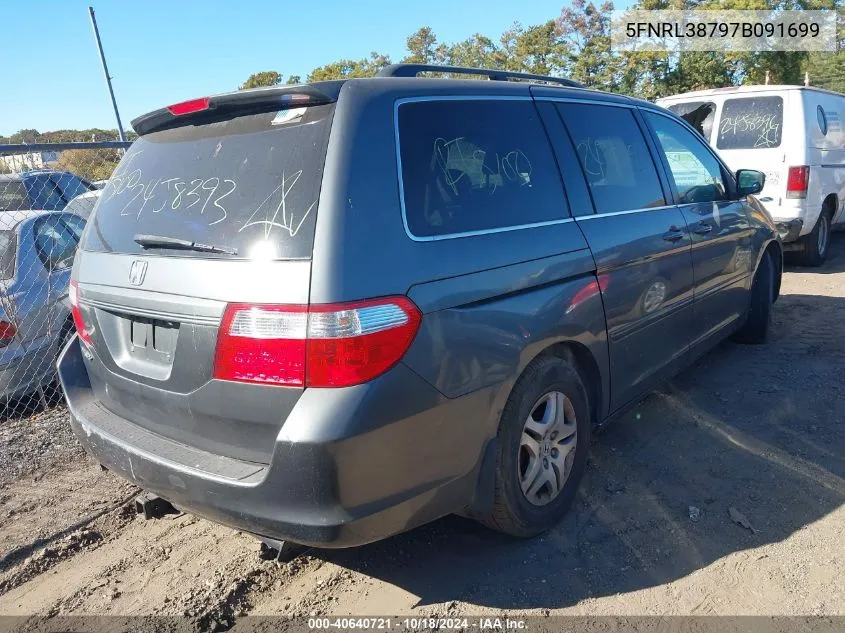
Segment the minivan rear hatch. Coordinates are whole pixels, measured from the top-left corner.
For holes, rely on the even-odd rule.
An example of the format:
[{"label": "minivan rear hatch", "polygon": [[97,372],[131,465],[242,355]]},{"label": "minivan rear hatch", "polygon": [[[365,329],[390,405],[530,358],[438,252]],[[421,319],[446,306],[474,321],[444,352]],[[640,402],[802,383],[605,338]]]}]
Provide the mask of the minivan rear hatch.
[{"label": "minivan rear hatch", "polygon": [[188,102],[137,119],[133,124],[141,134],[112,174],[86,229],[74,271],[72,299],[77,300],[89,351],[86,363],[97,404],[130,423],[176,441],[226,457],[268,464],[279,429],[301,394],[302,387],[235,382],[213,379],[218,329],[227,304],[307,304],[316,214],[336,94],[320,93],[309,87],[252,91]]}]

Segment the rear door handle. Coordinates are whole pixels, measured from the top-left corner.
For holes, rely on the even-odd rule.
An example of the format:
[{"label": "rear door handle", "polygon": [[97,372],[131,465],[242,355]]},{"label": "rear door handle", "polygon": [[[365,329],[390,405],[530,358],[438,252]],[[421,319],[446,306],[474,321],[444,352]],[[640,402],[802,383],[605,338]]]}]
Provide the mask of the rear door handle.
[{"label": "rear door handle", "polygon": [[669,231],[663,234],[663,239],[668,242],[676,242],[684,238],[685,234],[682,230],[675,227],[671,227]]},{"label": "rear door handle", "polygon": [[700,223],[694,230],[695,234],[704,235],[709,234],[713,229],[713,225],[706,223]]}]

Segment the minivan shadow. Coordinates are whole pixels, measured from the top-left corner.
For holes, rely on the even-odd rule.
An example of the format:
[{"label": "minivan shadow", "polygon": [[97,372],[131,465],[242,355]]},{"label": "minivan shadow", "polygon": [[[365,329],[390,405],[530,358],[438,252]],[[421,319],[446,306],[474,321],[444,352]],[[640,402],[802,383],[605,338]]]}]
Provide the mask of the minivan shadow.
[{"label": "minivan shadow", "polygon": [[[660,585],[686,576],[730,554],[781,541],[840,507],[845,501],[845,429],[840,411],[845,411],[845,392],[836,384],[845,371],[845,328],[839,325],[845,310],[845,298],[786,294],[776,303],[771,341],[761,347],[724,343],[594,439],[588,470],[575,506],[555,530],[535,540],[517,540],[502,536],[468,520],[452,516],[391,539],[352,550],[320,551],[315,555],[399,587],[417,596],[419,605],[457,600],[484,607],[505,609],[565,607],[589,597],[607,596]],[[731,521],[730,507],[744,514],[754,531]],[[845,248],[839,239],[834,262],[845,260]]]}]

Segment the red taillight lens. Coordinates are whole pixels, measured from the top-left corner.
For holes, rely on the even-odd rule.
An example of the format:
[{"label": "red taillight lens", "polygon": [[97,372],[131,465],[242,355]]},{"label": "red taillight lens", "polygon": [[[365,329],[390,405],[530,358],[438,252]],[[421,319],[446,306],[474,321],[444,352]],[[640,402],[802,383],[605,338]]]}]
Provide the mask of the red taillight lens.
[{"label": "red taillight lens", "polygon": [[194,99],[167,106],[167,108],[172,115],[179,116],[194,113],[210,109],[210,97],[203,97],[201,98]]},{"label": "red taillight lens", "polygon": [[363,383],[385,372],[398,362],[407,350],[416,335],[421,319],[419,311],[411,301],[405,298],[399,297],[388,300],[375,300],[347,304],[312,306],[309,315],[307,351],[307,384],[313,386],[343,386]]},{"label": "red taillight lens", "polygon": [[420,311],[404,296],[340,304],[301,306],[233,304],[228,306],[221,323],[214,363],[214,378],[234,381],[297,386],[332,387],[348,386],[369,381],[388,370],[401,359],[416,335],[421,319]]},{"label": "red taillight lens", "polygon": [[0,348],[8,346],[12,342],[17,331],[15,325],[4,320],[0,320]]},{"label": "red taillight lens", "polygon": [[76,280],[71,280],[69,288],[69,301],[71,305],[71,310],[74,323],[80,338],[88,344],[92,344],[89,331],[85,323],[79,306],[78,293],[78,284]]},{"label": "red taillight lens", "polygon": [[809,175],[809,166],[794,166],[789,168],[788,173],[786,198],[805,198],[807,194]]},{"label": "red taillight lens", "polygon": [[307,330],[307,308],[298,306],[230,304],[224,314],[219,331],[214,366],[214,378],[236,381],[302,386],[305,378],[305,341]]}]

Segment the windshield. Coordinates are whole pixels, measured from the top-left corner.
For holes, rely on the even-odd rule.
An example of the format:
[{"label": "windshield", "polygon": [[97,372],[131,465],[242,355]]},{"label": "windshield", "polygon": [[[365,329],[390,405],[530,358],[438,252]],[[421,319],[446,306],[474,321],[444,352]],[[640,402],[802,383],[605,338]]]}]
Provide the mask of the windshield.
[{"label": "windshield", "polygon": [[779,147],[781,141],[783,114],[783,99],[777,96],[757,97],[729,99],[724,102],[719,128],[717,143],[718,149],[750,149]]},{"label": "windshield", "polygon": [[7,180],[0,183],[0,211],[10,211],[27,210],[31,208],[28,192],[22,180]]},{"label": "windshield", "polygon": [[[144,135],[133,144],[106,185],[84,237],[84,250],[130,254],[150,252],[182,257],[310,258],[313,245],[316,211],[333,106],[327,105],[245,116],[198,126],[185,126]],[[163,245],[168,238],[221,247],[227,252],[214,253],[143,246],[134,239],[139,235],[156,236]]]}]

